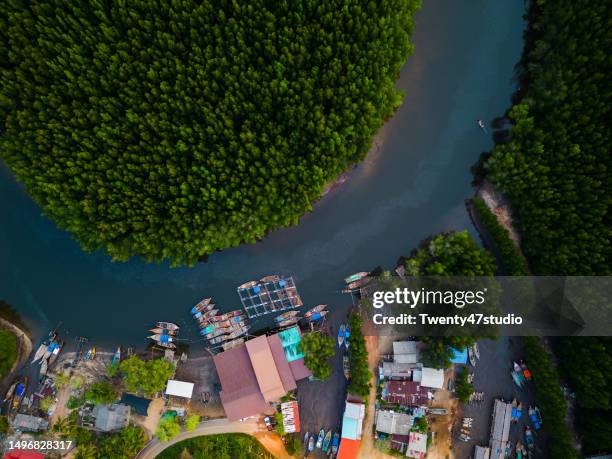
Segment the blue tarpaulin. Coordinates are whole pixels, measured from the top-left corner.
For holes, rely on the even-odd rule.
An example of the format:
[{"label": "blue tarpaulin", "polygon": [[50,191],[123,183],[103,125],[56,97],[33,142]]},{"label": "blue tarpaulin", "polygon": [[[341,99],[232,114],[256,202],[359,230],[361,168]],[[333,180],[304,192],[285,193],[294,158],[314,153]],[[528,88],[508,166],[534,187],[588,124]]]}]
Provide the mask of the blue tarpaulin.
[{"label": "blue tarpaulin", "polygon": [[450,348],[453,353],[453,355],[450,360],[452,364],[466,364],[468,360],[468,353],[467,348],[463,348],[463,350],[458,350],[452,347],[450,347]]}]

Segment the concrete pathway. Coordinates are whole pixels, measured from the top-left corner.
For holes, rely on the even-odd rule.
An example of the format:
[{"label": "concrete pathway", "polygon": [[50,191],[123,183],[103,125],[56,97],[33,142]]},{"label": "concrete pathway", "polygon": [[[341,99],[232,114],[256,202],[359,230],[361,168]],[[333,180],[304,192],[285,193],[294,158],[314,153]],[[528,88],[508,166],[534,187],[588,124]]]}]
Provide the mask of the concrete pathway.
[{"label": "concrete pathway", "polygon": [[257,419],[248,419],[243,422],[231,422],[225,418],[201,422],[195,430],[190,432],[183,431],[175,438],[167,442],[160,442],[154,437],[147,445],[136,457],[136,459],[153,459],[164,450],[172,445],[184,440],[201,436],[228,433],[243,433],[251,435],[257,433],[266,431],[265,426]]}]

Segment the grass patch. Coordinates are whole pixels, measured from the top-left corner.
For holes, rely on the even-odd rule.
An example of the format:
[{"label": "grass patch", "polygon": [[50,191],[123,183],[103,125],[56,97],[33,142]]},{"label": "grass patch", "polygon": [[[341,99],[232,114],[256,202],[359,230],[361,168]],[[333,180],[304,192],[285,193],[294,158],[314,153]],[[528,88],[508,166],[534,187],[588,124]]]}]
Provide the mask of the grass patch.
[{"label": "grass patch", "polygon": [[17,339],[14,334],[7,330],[0,328],[0,378],[4,377],[10,370],[16,360],[18,347]]},{"label": "grass patch", "polygon": [[157,459],[171,459],[182,458],[205,459],[211,458],[222,459],[271,459],[274,457],[267,452],[257,440],[245,434],[222,434],[220,435],[211,435],[198,437],[182,441],[166,449],[157,456]]}]

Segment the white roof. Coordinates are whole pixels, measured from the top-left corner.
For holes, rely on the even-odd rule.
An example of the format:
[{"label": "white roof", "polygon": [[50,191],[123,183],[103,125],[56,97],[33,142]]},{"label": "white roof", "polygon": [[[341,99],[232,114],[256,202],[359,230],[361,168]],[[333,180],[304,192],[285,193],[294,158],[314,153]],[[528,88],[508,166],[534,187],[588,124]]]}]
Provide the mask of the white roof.
[{"label": "white roof", "polygon": [[410,415],[403,413],[383,410],[377,411],[376,424],[376,429],[377,431],[389,434],[408,435],[412,426],[413,426],[414,418]]},{"label": "white roof", "polygon": [[436,369],[424,367],[423,366],[421,378],[420,382],[421,386],[425,387],[438,389],[442,389],[444,385],[444,370],[440,369]]},{"label": "white roof", "polygon": [[187,398],[191,398],[193,393],[194,385],[193,383],[175,380],[168,380],[167,388],[166,389],[165,394],[175,396]]},{"label": "white roof", "polygon": [[410,458],[423,459],[425,455],[427,447],[427,435],[421,433],[415,432],[410,432],[409,436],[409,440],[408,447],[406,452],[406,456]]},{"label": "white roof", "polygon": [[360,420],[363,420],[365,413],[365,405],[361,403],[353,403],[347,401],[345,409],[345,416]]},{"label": "white roof", "polygon": [[401,354],[416,354],[416,341],[397,341],[393,343],[393,349],[394,355]]},{"label": "white roof", "polygon": [[474,455],[474,459],[490,459],[490,448],[477,445],[475,447]]}]

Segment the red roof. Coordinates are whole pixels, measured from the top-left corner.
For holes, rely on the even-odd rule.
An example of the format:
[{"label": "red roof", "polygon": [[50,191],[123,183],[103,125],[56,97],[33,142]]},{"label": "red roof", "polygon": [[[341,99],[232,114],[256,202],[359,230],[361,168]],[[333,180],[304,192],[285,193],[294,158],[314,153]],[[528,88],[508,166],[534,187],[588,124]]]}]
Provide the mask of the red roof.
[{"label": "red roof", "polygon": [[345,438],[342,438],[340,444],[338,452],[337,459],[357,459],[360,445],[360,440],[353,440]]},{"label": "red roof", "polygon": [[3,458],[6,459],[44,459],[45,455],[41,453],[35,451],[29,450],[13,450],[4,454]]},{"label": "red roof", "polygon": [[288,363],[278,334],[275,334],[268,337],[268,341],[273,358],[283,386],[286,392],[287,392],[297,389],[296,381],[291,371],[290,365]]},{"label": "red roof", "polygon": [[213,359],[221,383],[222,389],[220,396],[226,415],[230,421],[234,421],[246,417],[262,413],[270,410],[270,406],[265,402],[256,377],[252,367],[249,355],[245,346],[240,346],[215,355]]},{"label": "red roof", "polygon": [[303,379],[308,378],[312,375],[311,371],[305,366],[303,357],[289,363],[290,368],[293,376],[296,381]]},{"label": "red roof", "polygon": [[417,406],[426,405],[428,401],[428,389],[421,386],[418,382],[410,381],[388,381],[386,384],[383,398],[388,402],[405,406]]}]

